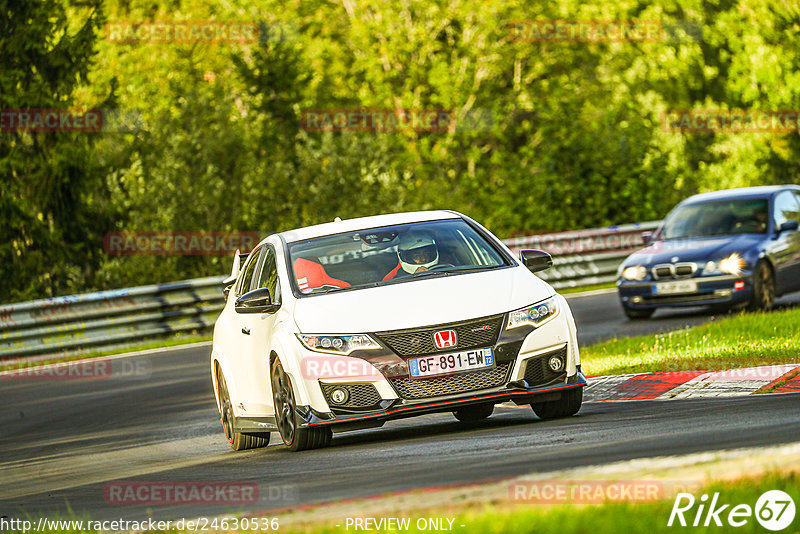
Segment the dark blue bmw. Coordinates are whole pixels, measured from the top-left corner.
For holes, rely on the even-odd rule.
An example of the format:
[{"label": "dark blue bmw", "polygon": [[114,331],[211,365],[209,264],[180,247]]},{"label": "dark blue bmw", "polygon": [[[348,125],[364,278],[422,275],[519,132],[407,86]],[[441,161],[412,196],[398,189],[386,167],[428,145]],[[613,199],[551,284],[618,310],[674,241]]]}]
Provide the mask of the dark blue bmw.
[{"label": "dark blue bmw", "polygon": [[696,195],[682,202],[670,212],[654,234],[644,236],[648,246],[628,257],[620,267],[617,284],[621,303],[627,316],[632,319],[649,318],[657,308],[707,305],[717,308],[747,307],[754,310],[770,310],[776,296],[800,290],[800,187],[792,185],[734,189]]}]

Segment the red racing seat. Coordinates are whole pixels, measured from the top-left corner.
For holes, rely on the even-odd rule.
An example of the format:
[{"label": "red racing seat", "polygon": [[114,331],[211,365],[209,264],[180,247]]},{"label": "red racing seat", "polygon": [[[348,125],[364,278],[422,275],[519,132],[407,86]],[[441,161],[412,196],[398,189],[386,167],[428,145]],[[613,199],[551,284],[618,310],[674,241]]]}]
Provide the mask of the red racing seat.
[{"label": "red racing seat", "polygon": [[321,264],[307,259],[299,258],[294,263],[294,270],[299,289],[304,292],[309,290],[327,285],[338,287],[349,287],[352,285],[347,282],[330,277]]}]

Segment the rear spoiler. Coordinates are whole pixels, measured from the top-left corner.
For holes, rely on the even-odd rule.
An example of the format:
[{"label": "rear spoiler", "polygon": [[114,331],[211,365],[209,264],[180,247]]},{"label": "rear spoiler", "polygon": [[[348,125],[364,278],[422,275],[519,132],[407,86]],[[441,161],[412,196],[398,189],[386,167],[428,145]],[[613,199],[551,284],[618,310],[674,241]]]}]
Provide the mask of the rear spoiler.
[{"label": "rear spoiler", "polygon": [[234,255],[234,259],[232,269],[230,276],[224,279],[223,283],[227,285],[235,282],[238,277],[241,265],[245,261],[249,254],[249,252],[242,253],[237,249]]}]

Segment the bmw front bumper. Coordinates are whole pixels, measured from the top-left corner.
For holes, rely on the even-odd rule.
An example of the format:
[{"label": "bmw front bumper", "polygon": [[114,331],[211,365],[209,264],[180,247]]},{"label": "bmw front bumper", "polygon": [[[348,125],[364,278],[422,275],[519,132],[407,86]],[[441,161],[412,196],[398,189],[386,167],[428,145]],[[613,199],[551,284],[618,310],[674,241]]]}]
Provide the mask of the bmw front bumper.
[{"label": "bmw front bumper", "polygon": [[[617,284],[619,297],[623,306],[632,309],[652,309],[664,307],[687,307],[713,305],[728,305],[732,306],[750,301],[753,294],[752,273],[748,272],[738,276],[727,275],[715,276],[703,276],[679,279],[681,281],[693,281],[697,283],[697,290],[690,293],[659,295],[653,290],[658,281],[634,281],[618,280]],[[662,280],[659,282],[678,281],[676,280]]]}]

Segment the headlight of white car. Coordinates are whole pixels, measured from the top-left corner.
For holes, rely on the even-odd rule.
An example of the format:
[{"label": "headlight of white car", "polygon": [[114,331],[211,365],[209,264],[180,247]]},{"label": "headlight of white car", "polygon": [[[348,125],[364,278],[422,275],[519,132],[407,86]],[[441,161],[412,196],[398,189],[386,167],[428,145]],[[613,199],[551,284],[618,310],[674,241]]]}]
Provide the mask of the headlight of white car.
[{"label": "headlight of white car", "polygon": [[624,269],[621,274],[622,278],[629,281],[638,280],[643,280],[647,275],[647,268],[641,265],[637,265],[635,266],[631,266]]},{"label": "headlight of white car", "polygon": [[382,347],[367,334],[337,335],[313,335],[297,334],[298,338],[302,342],[304,346],[313,351],[341,355],[346,355],[355,350],[374,349],[379,349]]},{"label": "headlight of white car", "polygon": [[537,327],[542,325],[555,317],[559,311],[555,296],[546,300],[521,309],[510,312],[507,327],[509,329],[528,325]]}]

